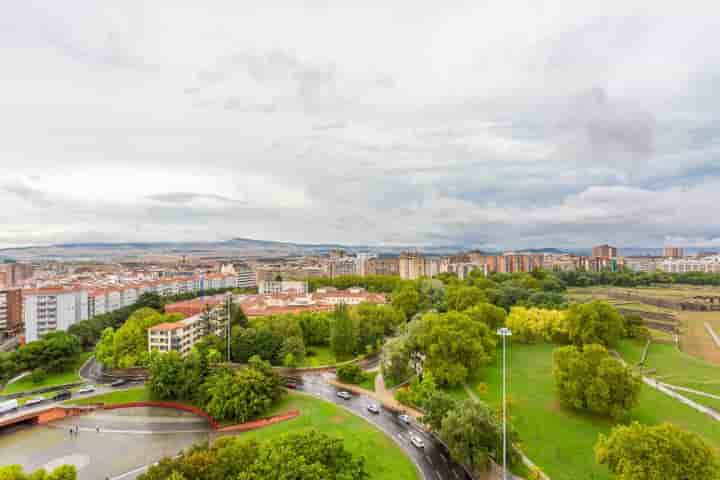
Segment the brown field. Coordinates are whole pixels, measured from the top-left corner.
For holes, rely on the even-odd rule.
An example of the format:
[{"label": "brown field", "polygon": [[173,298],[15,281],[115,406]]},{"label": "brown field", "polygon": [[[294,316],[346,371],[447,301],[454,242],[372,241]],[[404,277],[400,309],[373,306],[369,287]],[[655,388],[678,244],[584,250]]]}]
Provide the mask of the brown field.
[{"label": "brown field", "polygon": [[704,327],[704,322],[708,322],[712,325],[716,332],[720,332],[720,312],[691,312],[686,311],[677,313],[681,323],[680,347],[687,353],[713,363],[720,364],[720,349],[715,344]]}]

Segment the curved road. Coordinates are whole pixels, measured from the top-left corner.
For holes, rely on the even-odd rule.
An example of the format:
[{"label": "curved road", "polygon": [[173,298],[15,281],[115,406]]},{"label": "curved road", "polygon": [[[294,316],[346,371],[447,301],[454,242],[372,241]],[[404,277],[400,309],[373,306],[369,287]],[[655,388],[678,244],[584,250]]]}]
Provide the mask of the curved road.
[{"label": "curved road", "polygon": [[[400,420],[395,413],[382,408],[379,414],[370,413],[367,409],[367,405],[378,402],[368,396],[354,394],[349,400],[343,400],[337,396],[337,392],[341,390],[325,382],[323,376],[317,375],[303,375],[304,383],[298,386],[298,390],[308,393],[321,399],[341,406],[362,417],[394,439],[397,443],[416,464],[425,480],[463,480],[467,478],[463,468],[450,459],[448,454],[444,447],[428,433],[414,423],[407,425]],[[418,448],[410,443],[409,435],[411,432],[421,437],[426,445],[423,449]]]}]

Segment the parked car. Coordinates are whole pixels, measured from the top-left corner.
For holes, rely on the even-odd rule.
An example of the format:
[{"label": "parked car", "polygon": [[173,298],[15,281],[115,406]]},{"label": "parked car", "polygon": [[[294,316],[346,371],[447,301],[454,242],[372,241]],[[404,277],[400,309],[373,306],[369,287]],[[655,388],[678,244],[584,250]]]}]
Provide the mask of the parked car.
[{"label": "parked car", "polygon": [[411,422],[411,420],[409,416],[405,414],[402,414],[398,416],[398,417],[400,421],[406,424],[410,424]]},{"label": "parked car", "polygon": [[410,440],[413,445],[417,448],[424,448],[424,442],[422,438],[415,434],[410,433]]},{"label": "parked car", "polygon": [[338,393],[337,391],[337,396],[345,400],[348,400],[352,398],[352,394],[350,392],[344,391],[339,391]]},{"label": "parked car", "polygon": [[4,401],[0,403],[0,415],[3,415],[14,411],[18,409],[19,408],[19,404],[17,400],[13,398],[13,400]]},{"label": "parked car", "polygon": [[84,388],[79,389],[77,393],[81,394],[85,394],[94,392],[96,390],[95,387],[96,386],[91,385],[83,387]]},{"label": "parked car", "polygon": [[60,401],[69,399],[72,397],[72,393],[68,390],[64,390],[54,395],[52,398],[53,401]]},{"label": "parked car", "polygon": [[372,413],[377,414],[381,413],[380,412],[380,409],[378,405],[376,404],[370,404],[367,406],[367,410]]},{"label": "parked car", "polygon": [[27,407],[37,405],[46,401],[46,397],[35,397],[25,402],[24,406]]},{"label": "parked car", "polygon": [[124,379],[119,379],[114,381],[109,385],[112,387],[117,387],[122,386],[128,383],[128,381]]}]

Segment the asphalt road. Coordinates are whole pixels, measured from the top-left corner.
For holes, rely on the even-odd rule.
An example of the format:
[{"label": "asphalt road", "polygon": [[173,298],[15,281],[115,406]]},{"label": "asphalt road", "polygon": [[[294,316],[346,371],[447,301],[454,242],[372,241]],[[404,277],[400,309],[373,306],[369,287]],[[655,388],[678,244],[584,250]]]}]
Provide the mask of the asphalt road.
[{"label": "asphalt road", "polygon": [[[318,397],[324,400],[344,407],[361,416],[394,439],[399,446],[403,449],[419,468],[425,480],[463,480],[467,478],[463,468],[451,460],[444,447],[428,433],[413,423],[409,425],[402,422],[395,413],[381,408],[380,414],[373,414],[367,410],[367,406],[372,403],[378,403],[373,399],[363,395],[354,395],[348,401],[337,396],[339,389],[326,383],[320,375],[305,375],[303,384],[299,386],[298,390]],[[424,448],[415,447],[410,441],[409,436],[411,432],[421,437],[425,444]]]}]

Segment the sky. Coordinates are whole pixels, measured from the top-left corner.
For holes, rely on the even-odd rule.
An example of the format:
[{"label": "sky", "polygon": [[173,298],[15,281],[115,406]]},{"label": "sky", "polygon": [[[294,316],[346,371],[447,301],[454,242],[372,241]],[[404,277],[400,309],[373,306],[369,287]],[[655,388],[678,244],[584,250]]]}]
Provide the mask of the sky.
[{"label": "sky", "polygon": [[498,248],[585,247],[605,242],[622,246],[720,246],[720,98],[720,3],[643,1],[373,1],[134,1],[6,1],[0,23],[0,247],[68,242],[211,241],[240,237],[310,243],[335,242],[380,245],[461,245]]}]

